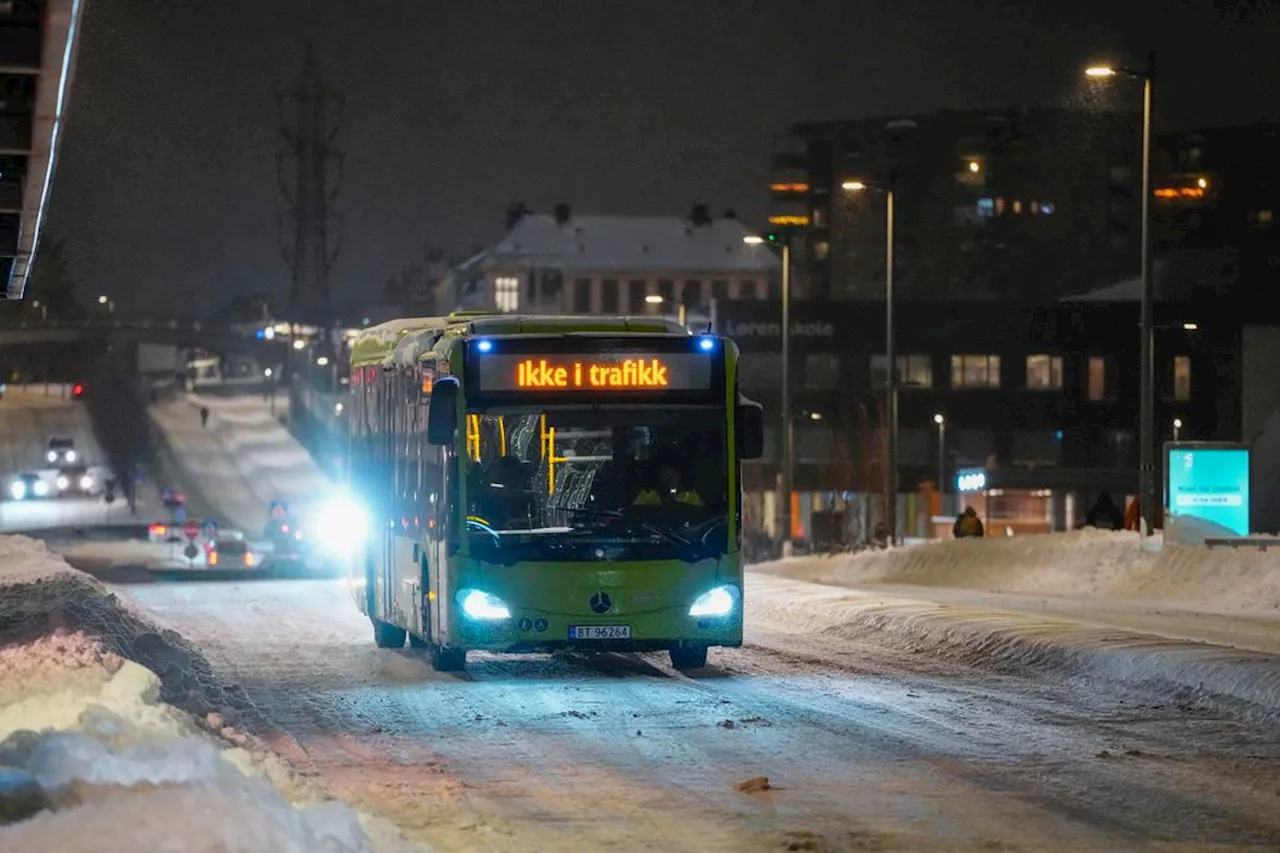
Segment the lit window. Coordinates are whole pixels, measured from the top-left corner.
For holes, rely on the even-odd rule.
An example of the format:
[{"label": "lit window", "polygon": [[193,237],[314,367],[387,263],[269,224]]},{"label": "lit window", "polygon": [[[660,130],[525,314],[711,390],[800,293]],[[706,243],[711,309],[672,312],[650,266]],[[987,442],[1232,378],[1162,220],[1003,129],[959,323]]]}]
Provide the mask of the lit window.
[{"label": "lit window", "polygon": [[1027,355],[1026,361],[1027,379],[1027,388],[1035,390],[1057,390],[1063,388],[1063,360],[1061,356],[1044,354]]},{"label": "lit window", "polygon": [[827,208],[817,207],[812,210],[812,225],[816,227],[826,227],[829,223],[829,216]]},{"label": "lit window", "polygon": [[1273,211],[1269,210],[1261,210],[1257,212],[1257,222],[1261,225],[1269,225],[1273,220]]},{"label": "lit window", "polygon": [[1088,361],[1087,382],[1087,396],[1090,401],[1101,401],[1106,398],[1107,388],[1107,365],[1105,357],[1099,356],[1091,356]]},{"label": "lit window", "polygon": [[1040,206],[1040,213],[1043,215],[1050,215],[1054,213],[1055,207],[1053,203],[1049,202],[1043,202]]},{"label": "lit window", "polygon": [[1015,215],[1022,213],[1022,204],[1021,200],[1015,200],[1012,205],[1012,211]]},{"label": "lit window", "polygon": [[[928,388],[932,386],[932,366],[931,357],[926,354],[897,355],[897,382],[900,387]],[[886,355],[871,355],[871,385],[876,388],[884,388],[887,382]]]},{"label": "lit window", "polygon": [[1002,215],[1006,208],[1006,203],[1003,197],[997,197],[994,202],[995,215]]},{"label": "lit window", "polygon": [[520,283],[518,278],[501,276],[494,279],[494,290],[495,306],[498,311],[505,313],[517,312],[519,305],[519,291]]},{"label": "lit window", "polygon": [[1173,385],[1174,399],[1178,401],[1189,401],[1191,397],[1191,384],[1192,380],[1191,361],[1189,356],[1182,355],[1174,357],[1173,368]]},{"label": "lit window", "polygon": [[826,241],[818,241],[813,244],[813,255],[816,260],[823,261],[829,259],[830,249],[830,243]]},{"label": "lit window", "polygon": [[1000,355],[953,355],[951,360],[952,370],[952,388],[1000,388]]},{"label": "lit window", "polygon": [[995,215],[995,201],[991,198],[980,198],[977,202],[977,213],[979,217],[987,218]]},{"label": "lit window", "polygon": [[1029,204],[1029,209],[1031,214],[1036,214],[1040,212],[1040,203],[1036,200],[1032,200]]}]

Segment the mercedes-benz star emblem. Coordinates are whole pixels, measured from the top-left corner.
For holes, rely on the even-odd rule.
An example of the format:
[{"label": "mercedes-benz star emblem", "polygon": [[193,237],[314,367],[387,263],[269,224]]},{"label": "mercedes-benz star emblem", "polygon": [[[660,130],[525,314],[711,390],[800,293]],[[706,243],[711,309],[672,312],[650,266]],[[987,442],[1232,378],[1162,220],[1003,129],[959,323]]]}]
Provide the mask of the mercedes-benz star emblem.
[{"label": "mercedes-benz star emblem", "polygon": [[593,594],[589,600],[589,604],[590,608],[594,613],[602,615],[609,612],[612,607],[612,602],[609,595],[601,590]]}]

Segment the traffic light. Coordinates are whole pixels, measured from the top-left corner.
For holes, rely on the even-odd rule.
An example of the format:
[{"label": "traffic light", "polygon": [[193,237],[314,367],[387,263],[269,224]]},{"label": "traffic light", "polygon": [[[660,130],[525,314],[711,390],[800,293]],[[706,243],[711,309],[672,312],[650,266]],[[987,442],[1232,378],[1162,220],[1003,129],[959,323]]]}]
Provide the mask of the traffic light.
[{"label": "traffic light", "polygon": [[780,238],[778,232],[770,231],[772,232],[768,232],[764,235],[767,242],[774,243],[779,242]]}]

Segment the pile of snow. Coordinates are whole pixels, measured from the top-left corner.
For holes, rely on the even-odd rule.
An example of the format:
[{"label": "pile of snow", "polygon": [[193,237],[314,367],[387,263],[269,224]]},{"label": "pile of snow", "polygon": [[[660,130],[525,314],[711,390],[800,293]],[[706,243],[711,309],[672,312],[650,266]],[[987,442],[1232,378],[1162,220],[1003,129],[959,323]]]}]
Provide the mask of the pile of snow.
[{"label": "pile of snow", "polygon": [[1219,612],[1280,611],[1280,552],[1251,549],[1216,549],[1167,543],[1157,552],[1141,550],[1136,533],[1090,529],[1046,535],[936,541],[917,546],[828,557],[793,558],[755,566],[756,572],[832,585],[901,584],[1064,596],[1092,596],[1177,602]]},{"label": "pile of snow", "polygon": [[[191,394],[151,406],[150,412],[185,480],[205,497],[216,511],[233,525],[247,531],[257,531],[266,523],[268,506],[272,500],[286,500],[300,516],[306,516],[309,505],[332,490],[332,485],[305,448],[271,414],[269,402],[256,395],[213,397]],[[210,410],[209,426],[202,428],[198,412],[202,406]]]},{"label": "pile of snow", "polygon": [[[233,691],[220,690],[204,662],[174,637],[139,651],[140,637],[161,637],[157,630],[127,611],[98,585],[46,551],[41,543],[19,537],[1,537],[0,542],[0,853],[40,851],[164,850],[179,853],[273,853],[280,851],[343,853],[423,849],[403,843],[385,824],[362,817],[342,803],[318,800],[281,763],[253,748],[253,742],[215,712],[198,718],[159,700],[176,689],[153,670],[155,665],[205,671],[192,691],[183,677],[170,676],[183,696],[232,696]],[[143,667],[134,655],[152,661]]]},{"label": "pile of snow", "polygon": [[115,655],[138,662],[159,676],[161,700],[199,716],[215,712],[228,719],[237,719],[251,708],[241,688],[220,684],[207,660],[172,631],[161,630],[123,605],[117,596],[92,577],[71,567],[60,557],[50,552],[44,542],[20,536],[0,536],[0,646],[28,643],[58,631],[81,632]]},{"label": "pile of snow", "polygon": [[963,664],[1013,671],[1034,670],[1140,686],[1185,701],[1206,701],[1244,715],[1273,718],[1280,713],[1280,656],[1258,652],[1090,625],[1038,614],[1003,611],[894,596],[878,591],[863,591],[748,573],[747,618],[751,623],[803,637],[826,636],[848,641],[866,642]]}]

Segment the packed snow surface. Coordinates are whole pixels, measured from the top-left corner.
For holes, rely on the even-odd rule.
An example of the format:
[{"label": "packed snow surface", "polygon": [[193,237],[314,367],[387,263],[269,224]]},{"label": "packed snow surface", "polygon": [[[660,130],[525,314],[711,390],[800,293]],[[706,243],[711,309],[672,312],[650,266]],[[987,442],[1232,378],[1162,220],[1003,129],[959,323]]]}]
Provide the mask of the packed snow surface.
[{"label": "packed snow surface", "polygon": [[[313,503],[332,491],[331,483],[305,449],[272,414],[269,402],[258,395],[211,397],[192,394],[151,406],[151,416],[187,481],[199,488],[206,501],[232,525],[248,532],[261,531],[267,520],[267,508],[272,500],[285,500],[304,521]],[[199,412],[202,406],[210,410],[209,426],[201,427]],[[276,404],[287,407],[287,399],[281,394]]]},{"label": "packed snow surface", "polygon": [[[375,847],[358,814],[342,803],[309,801],[304,789],[279,762],[247,749],[253,742],[228,724],[245,708],[224,704],[221,712],[194,716],[159,700],[166,691],[190,700],[187,681],[196,669],[206,671],[196,679],[196,691],[232,702],[235,692],[218,689],[202,658],[126,610],[95,581],[75,571],[33,539],[0,536],[0,853],[144,850],[171,853],[355,853],[406,848],[382,823],[369,821],[380,843]],[[156,668],[167,670],[168,685],[163,684]]]}]

